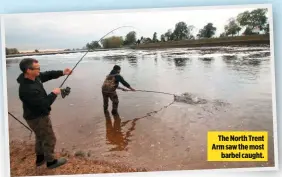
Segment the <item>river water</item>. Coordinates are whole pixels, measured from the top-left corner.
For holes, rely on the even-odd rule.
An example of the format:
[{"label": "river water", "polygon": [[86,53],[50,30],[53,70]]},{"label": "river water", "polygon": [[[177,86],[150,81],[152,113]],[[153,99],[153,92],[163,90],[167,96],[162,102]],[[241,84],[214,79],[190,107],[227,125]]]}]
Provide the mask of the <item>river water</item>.
[{"label": "river water", "polygon": [[[274,166],[273,132],[272,91],[271,58],[269,46],[256,46],[227,47],[180,48],[156,50],[116,50],[92,52],[88,53],[64,85],[71,87],[71,94],[64,99],[58,97],[52,107],[51,117],[57,139],[56,151],[60,151],[64,148],[72,153],[79,151],[87,153],[91,158],[154,170],[177,170],[248,167]],[[235,131],[268,131],[269,139],[268,162],[207,162],[207,131],[220,131],[230,130]],[[116,63],[121,66],[121,73],[125,80],[135,89],[170,93],[178,95],[185,93],[191,94],[193,98],[206,100],[205,104],[189,104],[178,102],[168,105],[174,100],[173,96],[159,93],[147,92],[126,92],[118,91],[119,99],[119,113],[120,119],[106,119],[103,110],[103,101],[101,93],[101,86],[105,77]],[[21,58],[7,58],[8,104],[9,111],[22,120],[22,114],[21,103],[18,98],[16,78],[20,73],[18,65]],[[40,61],[42,70],[55,70],[73,66],[85,53],[33,56]],[[19,139],[28,140],[29,131],[9,116],[10,140]],[[64,76],[62,78],[45,83],[45,87],[48,92],[62,83]],[[146,113],[157,111],[152,114]]]}]

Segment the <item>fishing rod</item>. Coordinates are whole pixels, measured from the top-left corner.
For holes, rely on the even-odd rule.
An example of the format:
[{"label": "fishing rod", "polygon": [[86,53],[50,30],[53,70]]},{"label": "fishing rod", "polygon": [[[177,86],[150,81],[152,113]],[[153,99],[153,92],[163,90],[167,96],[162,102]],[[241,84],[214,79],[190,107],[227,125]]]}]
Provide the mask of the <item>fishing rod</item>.
[{"label": "fishing rod", "polygon": [[[145,90],[134,90],[137,91],[142,92],[146,92],[159,93],[168,95],[177,96],[176,94],[164,92],[157,91]],[[124,89],[121,88],[117,88],[122,90]],[[126,91],[130,91],[132,90],[127,90],[126,88]],[[113,92],[108,92],[111,93]]]},{"label": "fishing rod", "polygon": [[10,115],[18,121],[29,130],[32,132],[33,131],[19,120],[12,114],[9,112],[8,111],[9,115]]},{"label": "fishing rod", "polygon": [[29,138],[31,138],[32,132],[32,130],[19,120],[12,114],[9,112],[7,113],[20,123],[26,128],[30,131],[30,135]]},{"label": "fishing rod", "polygon": [[[65,82],[68,78],[71,75],[67,75],[67,76],[62,83],[59,88],[60,88],[61,88],[61,92],[62,99],[63,98],[64,98],[68,95],[70,94],[71,88],[69,87],[64,88],[66,89],[62,89],[61,87],[63,86]],[[106,36],[116,30],[122,28],[127,27],[131,27],[135,28],[132,26],[121,26],[119,27],[114,29],[109,32],[99,39],[98,43]],[[73,71],[82,60],[87,54],[90,50],[89,48],[87,51],[76,64],[72,69],[71,73],[72,71],[73,73]]]},{"label": "fishing rod", "polygon": [[[61,94],[62,98],[64,98],[68,95],[70,94],[71,87],[70,89],[70,87],[66,87],[64,90],[62,87],[70,75],[67,75],[67,76],[62,83],[59,88],[61,89]],[[119,27],[114,29],[109,32],[105,35],[99,39],[98,43],[106,36],[114,31],[119,29],[122,28],[127,27],[131,27],[135,28],[132,26],[121,26]],[[22,122],[15,117],[12,113],[8,112],[9,114],[10,115],[16,120],[23,125],[29,130],[31,131],[31,135],[32,134],[32,130],[29,128]],[[76,64],[73,68],[71,72],[73,72],[73,71],[86,55],[90,50],[89,48],[87,51]]]},{"label": "fishing rod", "polygon": [[170,95],[176,96],[176,94],[169,93],[156,91],[142,90],[137,90],[135,91],[145,92],[149,92],[158,93]]},{"label": "fishing rod", "polygon": [[[114,29],[109,32],[101,38],[100,39],[98,42],[98,43],[106,36],[116,30],[124,27],[134,27],[132,26],[121,26],[119,27]],[[73,68],[72,71],[73,71],[82,60],[90,50],[88,49],[87,51],[82,57],[76,64]],[[61,88],[70,75],[68,75],[65,79],[60,86],[60,88]]]}]

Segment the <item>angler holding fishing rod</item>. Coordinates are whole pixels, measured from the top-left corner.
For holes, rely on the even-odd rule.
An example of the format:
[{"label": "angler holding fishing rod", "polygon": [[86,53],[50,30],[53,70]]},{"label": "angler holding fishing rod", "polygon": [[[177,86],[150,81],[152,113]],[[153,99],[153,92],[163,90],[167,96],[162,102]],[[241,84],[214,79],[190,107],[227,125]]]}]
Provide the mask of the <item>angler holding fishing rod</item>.
[{"label": "angler holding fishing rod", "polygon": [[[112,102],[112,113],[113,115],[117,115],[118,113],[118,107],[119,101],[118,96],[116,92],[116,89],[120,89],[124,91],[134,91],[136,90],[132,88],[129,83],[125,81],[123,77],[120,75],[121,69],[122,68],[118,65],[115,65],[111,71],[104,81],[102,87],[103,105],[104,109],[104,113],[107,113],[108,111],[108,106],[109,98]],[[119,87],[119,82],[120,82],[126,87],[131,90],[128,90],[124,88]]]},{"label": "angler holding fishing rod", "polygon": [[[54,134],[51,122],[50,117],[51,106],[59,93],[64,99],[70,92],[69,86],[64,89],[62,87],[68,78],[77,66],[87,54],[91,50],[87,50],[87,51],[80,59],[71,70],[67,68],[63,71],[54,71],[40,72],[40,66],[37,60],[30,58],[23,59],[20,63],[20,68],[22,72],[17,79],[17,82],[20,84],[19,89],[19,96],[21,101],[23,105],[24,115],[23,116],[30,128],[25,125],[11,113],[8,112],[13,118],[23,125],[29,130],[34,132],[36,137],[35,139],[36,141],[35,149],[36,155],[36,166],[42,165],[46,162],[47,168],[55,168],[65,164],[67,160],[64,158],[55,159],[54,154],[54,149],[56,142],[56,138]],[[64,75],[68,75],[67,76],[62,83],[59,88],[55,88],[51,93],[47,95],[42,83],[54,79],[56,79]],[[130,27],[132,26],[122,26],[112,30],[100,38],[99,42],[104,39],[107,35],[121,28]]]},{"label": "angler holding fishing rod", "polygon": [[35,134],[35,139],[36,165],[39,166],[43,165],[46,161],[47,168],[55,168],[60,166],[66,163],[66,159],[62,158],[56,159],[54,156],[54,151],[56,142],[56,138],[53,130],[50,118],[51,105],[53,104],[57,97],[57,95],[61,94],[62,90],[61,88],[55,88],[51,93],[47,94],[43,86],[43,83],[53,79],[56,79],[62,76],[71,74],[73,70],[67,68],[63,71],[52,71],[40,72],[40,66],[39,62],[35,59],[31,58],[25,58],[20,62],[19,66],[22,72],[18,77],[17,81],[19,84],[19,97],[22,102],[23,106],[23,116],[29,126]]}]

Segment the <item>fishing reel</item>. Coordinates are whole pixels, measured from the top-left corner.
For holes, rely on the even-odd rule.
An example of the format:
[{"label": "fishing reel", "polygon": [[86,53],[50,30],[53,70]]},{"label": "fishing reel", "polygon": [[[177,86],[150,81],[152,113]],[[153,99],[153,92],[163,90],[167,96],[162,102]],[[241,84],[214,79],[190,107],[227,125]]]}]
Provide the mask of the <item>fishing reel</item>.
[{"label": "fishing reel", "polygon": [[71,88],[69,87],[64,88],[66,89],[61,89],[61,94],[62,98],[64,98],[70,94]]}]

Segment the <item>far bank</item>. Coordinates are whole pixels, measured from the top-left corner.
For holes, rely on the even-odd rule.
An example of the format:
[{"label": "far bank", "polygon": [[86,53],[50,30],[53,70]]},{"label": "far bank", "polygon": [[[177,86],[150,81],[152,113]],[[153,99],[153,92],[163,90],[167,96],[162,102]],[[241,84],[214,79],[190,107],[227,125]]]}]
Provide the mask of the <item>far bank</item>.
[{"label": "far bank", "polygon": [[[125,46],[114,48],[102,48],[91,50],[88,51],[105,51],[112,50],[133,49],[137,49],[135,50],[143,49],[147,50],[152,49],[176,48],[195,47],[203,47],[226,46],[234,46],[236,45],[241,46],[248,45],[246,46],[253,45],[270,45],[270,36],[268,35],[248,35],[250,36],[246,36],[224,37],[216,38],[200,39],[190,40],[172,41],[149,43],[138,44],[129,46]],[[52,51],[38,52],[34,52],[15,54],[6,55],[6,58],[20,57],[27,56],[25,57],[36,55],[54,55],[61,54],[80,53],[87,52],[87,50],[81,50],[67,51],[64,50],[60,51]]]},{"label": "far bank", "polygon": [[140,44],[133,47],[135,49],[148,49],[167,48],[196,47],[205,47],[220,46],[249,45],[270,45],[270,36],[268,35],[248,35],[250,36],[245,36],[225,37],[216,38],[200,39],[190,40],[172,41],[160,42],[154,43]]}]

